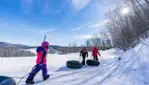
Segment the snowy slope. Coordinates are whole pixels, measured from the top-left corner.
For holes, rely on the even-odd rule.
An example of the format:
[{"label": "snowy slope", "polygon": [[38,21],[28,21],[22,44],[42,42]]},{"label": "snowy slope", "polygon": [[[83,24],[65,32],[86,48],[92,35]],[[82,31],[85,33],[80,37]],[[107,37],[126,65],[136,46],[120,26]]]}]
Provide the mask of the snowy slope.
[{"label": "snowy slope", "polygon": [[[51,77],[50,79],[44,82],[39,83],[36,85],[91,85],[95,84],[98,85],[98,82],[101,82],[99,81],[105,79],[103,78],[110,74],[112,70],[116,67],[116,62],[115,64],[116,59],[113,57],[116,57],[114,48],[111,50],[101,52],[102,57],[100,58],[101,64],[102,65],[98,67],[94,67],[84,66],[83,68],[79,69],[68,69],[66,66],[66,61],[69,60],[81,60],[79,53],[74,53],[65,55],[51,54],[48,57],[48,70]],[[23,58],[6,58],[0,59],[1,61],[0,67],[4,69],[1,69],[0,71],[0,75],[4,75],[13,77],[16,81],[17,82],[18,82],[20,78],[28,73],[35,64],[35,61],[36,57],[25,57]],[[36,82],[40,82],[42,80],[41,73],[40,73],[36,76],[35,80]],[[24,85],[24,83],[25,79],[23,79],[19,85]],[[92,58],[90,52],[89,58]],[[106,71],[109,69],[110,69],[110,71]],[[109,57],[110,55],[112,57]],[[66,82],[67,80],[67,84]],[[109,53],[109,56],[108,55]]]},{"label": "snowy slope", "polygon": [[144,43],[140,42],[142,43],[140,44],[134,48],[126,52],[121,55],[122,59],[122,61],[121,61],[116,69],[111,76],[108,77],[105,82],[102,82],[104,83],[100,85],[149,85],[149,43],[148,45],[149,39],[146,40],[142,42]]},{"label": "snowy slope", "polygon": [[[36,85],[149,85],[149,45],[147,45],[149,41],[149,39],[145,41],[142,42],[146,44],[140,44],[136,47],[124,53],[122,53],[118,50],[113,49],[105,51],[101,51],[101,53],[102,57],[99,58],[101,65],[97,67],[83,66],[83,68],[79,69],[68,69],[65,64],[67,60],[80,60],[81,62],[81,58],[79,57],[79,53],[75,53],[63,55],[54,54],[50,54],[48,60],[48,68],[49,74],[52,76],[46,81],[41,83],[42,79],[41,72],[35,77],[34,81],[39,83],[35,84]],[[35,61],[36,57],[27,57],[21,58],[23,57],[19,58],[1,58],[0,61],[0,67],[1,67],[0,71],[0,75],[4,75],[13,77],[16,81],[17,82],[19,81],[21,77],[27,74],[35,64]],[[21,85],[25,85],[25,79],[24,79],[18,84]],[[119,55],[122,59],[123,60],[119,61],[118,60]],[[89,59],[91,59],[91,53],[89,53]],[[116,54],[119,53],[121,54]]]}]

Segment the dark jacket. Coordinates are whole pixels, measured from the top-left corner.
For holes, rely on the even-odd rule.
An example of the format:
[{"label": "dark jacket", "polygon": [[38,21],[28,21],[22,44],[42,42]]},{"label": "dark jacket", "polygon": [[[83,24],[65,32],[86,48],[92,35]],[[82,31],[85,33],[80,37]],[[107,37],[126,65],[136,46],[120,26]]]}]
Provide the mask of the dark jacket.
[{"label": "dark jacket", "polygon": [[80,56],[84,57],[88,57],[88,53],[86,49],[82,49],[80,52]]}]

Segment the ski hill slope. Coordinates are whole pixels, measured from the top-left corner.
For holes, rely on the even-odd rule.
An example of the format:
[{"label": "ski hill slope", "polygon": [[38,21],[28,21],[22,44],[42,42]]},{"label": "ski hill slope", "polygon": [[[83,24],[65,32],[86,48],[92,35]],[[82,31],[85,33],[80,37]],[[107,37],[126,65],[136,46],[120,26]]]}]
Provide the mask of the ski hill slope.
[{"label": "ski hill slope", "polygon": [[[97,67],[84,66],[80,69],[70,69],[66,67],[66,61],[69,60],[77,60],[81,61],[81,59],[79,55],[79,53],[75,53],[63,55],[53,54],[49,54],[48,59],[48,64],[47,66],[50,77],[47,81],[42,82],[42,75],[40,71],[34,79],[36,83],[35,85],[149,85],[149,58],[149,44],[148,46],[149,39],[148,39],[144,41],[134,48],[127,51],[128,52],[121,53],[120,50],[110,49],[111,50],[101,51],[101,53],[102,57],[98,58],[101,63],[101,65]],[[31,71],[32,68],[35,64],[36,57],[27,57],[21,58],[23,57],[19,58],[0,58],[0,67],[1,67],[0,71],[0,75],[3,75],[13,77],[16,81],[17,82],[24,76]],[[24,79],[17,85],[26,85],[25,83],[25,79]],[[89,53],[89,58],[87,59],[91,59],[91,53]],[[118,57],[122,58],[119,62]]]},{"label": "ski hill slope", "polygon": [[100,85],[149,85],[149,43],[148,45],[149,39],[145,39],[147,40],[141,42],[139,45],[132,49],[131,49],[128,51],[120,55],[122,59],[118,66],[113,74],[110,75],[106,81],[102,84]]}]

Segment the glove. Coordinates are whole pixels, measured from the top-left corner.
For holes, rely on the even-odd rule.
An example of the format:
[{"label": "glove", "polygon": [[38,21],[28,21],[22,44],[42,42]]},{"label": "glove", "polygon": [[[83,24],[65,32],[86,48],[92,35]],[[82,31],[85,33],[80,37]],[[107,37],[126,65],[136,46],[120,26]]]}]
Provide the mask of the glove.
[{"label": "glove", "polygon": [[44,64],[39,64],[40,67],[44,66],[42,65]]}]

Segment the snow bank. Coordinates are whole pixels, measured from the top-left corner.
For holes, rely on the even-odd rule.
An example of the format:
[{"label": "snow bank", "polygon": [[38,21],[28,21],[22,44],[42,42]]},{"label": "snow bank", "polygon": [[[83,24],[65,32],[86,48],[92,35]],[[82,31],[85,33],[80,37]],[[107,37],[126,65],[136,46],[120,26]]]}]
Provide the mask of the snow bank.
[{"label": "snow bank", "polygon": [[114,73],[113,72],[112,76],[107,79],[102,85],[149,85],[149,44],[146,42],[149,42],[149,39],[148,39],[144,41],[140,44],[134,48],[129,50],[121,55],[122,59]]}]

